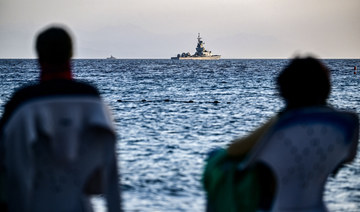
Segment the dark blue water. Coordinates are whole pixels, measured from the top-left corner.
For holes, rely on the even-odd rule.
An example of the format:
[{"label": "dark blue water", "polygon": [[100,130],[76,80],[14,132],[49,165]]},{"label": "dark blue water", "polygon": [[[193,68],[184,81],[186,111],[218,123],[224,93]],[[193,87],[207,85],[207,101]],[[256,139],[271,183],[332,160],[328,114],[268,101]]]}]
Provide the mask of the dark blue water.
[{"label": "dark blue water", "polygon": [[[115,121],[118,137],[118,151],[125,211],[204,211],[205,195],[200,181],[206,153],[213,147],[223,147],[236,137],[244,135],[281,109],[283,105],[275,90],[274,79],[288,61],[284,60],[235,60],[201,61],[141,60],[75,60],[73,64],[75,77],[95,84],[100,90],[105,101],[111,109]],[[334,178],[330,178],[324,195],[329,208],[335,211],[360,211],[360,155],[358,154],[355,162],[347,166]],[[333,88],[329,102],[336,107],[359,112],[360,107],[360,76],[353,73],[353,66],[360,66],[360,60],[324,60],[332,71]],[[4,104],[16,87],[37,79],[38,75],[36,60],[0,60],[0,105]],[[94,203],[98,211],[103,211],[104,207],[101,198],[95,198]]]}]

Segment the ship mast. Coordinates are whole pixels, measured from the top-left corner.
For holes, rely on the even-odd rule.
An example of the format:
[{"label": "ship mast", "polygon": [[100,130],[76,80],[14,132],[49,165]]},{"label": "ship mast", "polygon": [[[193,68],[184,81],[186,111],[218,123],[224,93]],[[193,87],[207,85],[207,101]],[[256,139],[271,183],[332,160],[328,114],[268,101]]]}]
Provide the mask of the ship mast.
[{"label": "ship mast", "polygon": [[203,54],[206,50],[205,51],[204,45],[205,43],[201,40],[200,33],[198,33],[198,42],[195,55],[199,56],[203,56]]}]

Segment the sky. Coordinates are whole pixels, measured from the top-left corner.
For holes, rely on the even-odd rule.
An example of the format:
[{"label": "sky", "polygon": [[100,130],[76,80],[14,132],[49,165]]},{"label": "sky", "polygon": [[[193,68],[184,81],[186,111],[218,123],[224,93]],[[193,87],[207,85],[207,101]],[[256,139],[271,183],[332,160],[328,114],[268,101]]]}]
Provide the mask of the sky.
[{"label": "sky", "polygon": [[297,55],[312,54],[322,58],[360,58],[360,0],[0,0],[0,58],[37,58],[34,49],[34,41],[38,33],[45,28],[55,24],[65,26],[70,30],[74,40],[74,58],[105,58],[111,55],[117,58],[134,58],[165,59],[183,52],[194,53],[199,32],[205,43],[205,48],[215,54],[220,54],[224,58],[236,59],[259,58],[289,58]]}]

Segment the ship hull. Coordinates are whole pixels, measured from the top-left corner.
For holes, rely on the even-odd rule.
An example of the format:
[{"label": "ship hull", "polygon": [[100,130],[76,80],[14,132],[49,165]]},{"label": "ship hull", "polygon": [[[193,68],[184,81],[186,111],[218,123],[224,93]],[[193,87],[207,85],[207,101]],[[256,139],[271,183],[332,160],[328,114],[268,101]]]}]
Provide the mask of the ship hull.
[{"label": "ship hull", "polygon": [[221,56],[219,55],[212,55],[214,56],[200,57],[198,56],[194,57],[196,56],[180,57],[171,57],[172,60],[219,60]]}]

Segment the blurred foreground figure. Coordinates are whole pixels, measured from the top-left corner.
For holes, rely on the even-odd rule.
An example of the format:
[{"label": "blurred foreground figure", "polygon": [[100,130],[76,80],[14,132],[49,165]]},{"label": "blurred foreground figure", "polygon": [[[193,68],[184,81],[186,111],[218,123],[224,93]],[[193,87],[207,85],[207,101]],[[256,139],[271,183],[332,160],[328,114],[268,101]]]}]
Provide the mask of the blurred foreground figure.
[{"label": "blurred foreground figure", "polygon": [[[280,73],[277,79],[277,87],[281,96],[285,101],[285,108],[279,113],[246,137],[238,139],[232,142],[225,152],[227,158],[242,160],[245,156],[245,166],[258,168],[253,176],[257,176],[258,183],[253,183],[254,189],[259,189],[259,198],[255,203],[258,209],[269,211],[325,212],[327,209],[323,201],[324,186],[329,175],[333,174],[345,163],[351,162],[355,158],[358,144],[359,124],[358,116],[354,113],[337,110],[327,105],[327,99],[331,90],[329,70],[317,59],[309,58],[296,58]],[[208,211],[220,211],[216,199],[208,204]],[[221,181],[211,178],[211,169],[205,182],[210,186]],[[245,171],[235,175],[235,179],[230,184],[240,179],[244,175]],[[239,211],[245,211],[239,207]]]},{"label": "blurred foreground figure", "polygon": [[108,211],[121,211],[121,205],[119,179],[115,150],[116,138],[111,117],[108,110],[102,101],[97,89],[91,85],[73,80],[71,70],[72,44],[71,37],[64,29],[57,27],[51,27],[40,33],[36,41],[36,49],[41,70],[40,75],[40,82],[26,86],[16,91],[7,104],[0,124],[2,137],[1,141],[5,152],[5,162],[8,209],[12,211],[45,211],[93,211],[90,201],[90,196],[96,194],[103,194],[107,204]]},{"label": "blurred foreground figure", "polygon": [[241,157],[250,152],[252,163],[262,164],[268,171],[269,175],[260,177],[263,187],[267,191],[263,191],[262,203],[265,208],[274,211],[327,211],[323,198],[324,187],[328,176],[337,171],[339,167],[345,163],[350,162],[355,158],[357,150],[359,127],[358,116],[354,113],[339,111],[328,106],[326,102],[331,89],[329,70],[318,59],[310,58],[296,58],[280,73],[277,79],[278,91],[285,101],[285,108],[278,114],[248,136],[234,141],[227,150],[230,157]]}]

